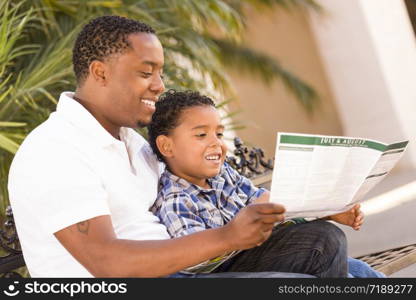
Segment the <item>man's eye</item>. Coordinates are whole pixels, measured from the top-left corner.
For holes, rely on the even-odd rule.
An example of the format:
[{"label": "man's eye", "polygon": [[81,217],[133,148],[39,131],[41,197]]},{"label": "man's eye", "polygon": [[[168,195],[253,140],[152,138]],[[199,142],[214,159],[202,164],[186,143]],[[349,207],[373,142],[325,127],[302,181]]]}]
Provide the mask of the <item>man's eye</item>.
[{"label": "man's eye", "polygon": [[218,135],[217,136],[220,138],[221,138],[225,135],[221,132],[216,134]]},{"label": "man's eye", "polygon": [[207,135],[204,133],[200,133],[202,134],[198,134],[195,136],[200,137],[204,137]]},{"label": "man's eye", "polygon": [[148,72],[141,72],[142,76],[145,78],[150,78],[152,75],[152,73]]}]

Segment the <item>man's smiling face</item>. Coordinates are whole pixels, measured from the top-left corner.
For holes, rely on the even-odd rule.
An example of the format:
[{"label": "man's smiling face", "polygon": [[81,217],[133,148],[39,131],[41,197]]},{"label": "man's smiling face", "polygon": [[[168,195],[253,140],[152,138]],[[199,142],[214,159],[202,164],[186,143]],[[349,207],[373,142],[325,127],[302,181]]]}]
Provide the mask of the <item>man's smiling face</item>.
[{"label": "man's smiling face", "polygon": [[116,54],[107,60],[106,85],[107,95],[104,109],[106,121],[116,127],[127,127],[134,128],[147,125],[150,121],[155,108],[154,104],[157,100],[159,95],[164,91],[164,85],[162,79],[163,66],[164,62],[163,48],[158,39],[154,34],[144,33],[136,33],[128,36],[131,47],[121,54]]}]

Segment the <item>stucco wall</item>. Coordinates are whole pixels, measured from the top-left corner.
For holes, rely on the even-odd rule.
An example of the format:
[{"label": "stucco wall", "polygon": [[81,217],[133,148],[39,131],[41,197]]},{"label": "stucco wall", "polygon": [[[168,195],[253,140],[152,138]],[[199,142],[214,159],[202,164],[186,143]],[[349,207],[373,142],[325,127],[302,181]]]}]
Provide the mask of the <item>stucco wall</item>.
[{"label": "stucco wall", "polygon": [[246,36],[246,41],[250,46],[276,58],[287,68],[314,87],[320,95],[320,102],[312,115],[308,114],[294,96],[278,81],[274,82],[269,88],[249,74],[230,73],[239,101],[234,102],[229,106],[233,110],[243,110],[234,118],[242,121],[247,128],[235,132],[244,140],[264,149],[268,157],[273,157],[277,131],[337,135],[343,135],[342,127],[322,65],[308,24],[305,16],[298,12],[277,10],[273,12],[258,12],[252,11],[248,12],[248,32]]}]

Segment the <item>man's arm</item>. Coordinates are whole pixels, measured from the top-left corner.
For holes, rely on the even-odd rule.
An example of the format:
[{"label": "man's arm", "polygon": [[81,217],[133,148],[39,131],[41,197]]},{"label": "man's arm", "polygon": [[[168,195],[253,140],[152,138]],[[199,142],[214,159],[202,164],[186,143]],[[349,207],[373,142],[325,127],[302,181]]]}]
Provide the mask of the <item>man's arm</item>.
[{"label": "man's arm", "polygon": [[274,223],[282,220],[284,209],[281,205],[270,203],[251,205],[241,210],[233,220],[221,228],[206,230],[183,237],[167,240],[160,240],[142,241],[118,239],[114,232],[110,216],[100,216],[67,227],[55,233],[56,237],[67,250],[95,277],[158,277],[167,275],[197,264],[206,260],[234,250],[251,248],[265,241],[270,235]]}]

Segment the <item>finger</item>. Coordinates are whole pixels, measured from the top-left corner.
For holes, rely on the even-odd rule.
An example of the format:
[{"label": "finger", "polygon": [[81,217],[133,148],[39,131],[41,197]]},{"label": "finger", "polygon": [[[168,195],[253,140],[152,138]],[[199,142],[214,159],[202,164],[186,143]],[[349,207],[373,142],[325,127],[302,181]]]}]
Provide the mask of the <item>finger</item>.
[{"label": "finger", "polygon": [[256,204],[251,204],[246,207],[250,207],[258,212],[258,213],[263,214],[280,214],[285,212],[285,207],[282,205],[275,203],[254,203]]},{"label": "finger", "polygon": [[259,221],[265,224],[275,224],[273,223],[284,221],[285,217],[285,215],[283,214],[259,214],[258,217],[258,221]]},{"label": "finger", "polygon": [[357,227],[362,227],[360,226],[364,223],[362,222],[357,222],[355,223],[354,223],[352,227],[355,229]]},{"label": "finger", "polygon": [[262,239],[261,243],[262,243],[268,239],[271,235],[272,234],[272,230],[271,229],[267,231],[263,231],[262,234]]},{"label": "finger", "polygon": [[[267,232],[263,232],[261,236],[260,237],[258,242],[256,242],[255,246],[258,246],[256,247],[260,246],[268,239],[271,233],[271,231],[269,231]],[[270,232],[270,234],[268,233]]]},{"label": "finger", "polygon": [[355,204],[352,208],[353,210],[358,211],[360,210],[361,205],[359,203]]},{"label": "finger", "polygon": [[359,217],[355,219],[355,223],[363,223],[364,221],[365,220],[361,217]]},{"label": "finger", "polygon": [[357,216],[354,220],[354,224],[355,223],[363,222],[363,216],[359,215],[361,216]]},{"label": "finger", "polygon": [[354,224],[353,228],[356,230],[359,230],[361,227],[363,223],[357,223],[359,224]]},{"label": "finger", "polygon": [[272,231],[273,227],[274,229],[274,224],[262,224],[261,229],[259,229],[263,232],[267,232]]}]

